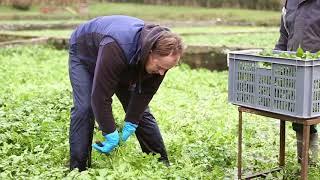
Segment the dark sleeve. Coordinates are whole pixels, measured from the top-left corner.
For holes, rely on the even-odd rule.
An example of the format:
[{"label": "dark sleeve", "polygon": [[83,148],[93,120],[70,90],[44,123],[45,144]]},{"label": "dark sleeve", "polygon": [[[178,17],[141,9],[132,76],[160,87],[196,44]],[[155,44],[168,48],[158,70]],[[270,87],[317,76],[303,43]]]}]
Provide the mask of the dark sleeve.
[{"label": "dark sleeve", "polygon": [[[142,115],[149,103],[153,97],[153,96],[157,91],[160,85],[164,78],[164,76],[158,75],[153,75],[153,76],[141,82],[141,88],[138,81],[135,91],[131,97],[126,114],[126,120],[132,122],[136,124],[138,124],[140,119],[142,118]],[[142,90],[141,91],[141,92],[138,91]]]},{"label": "dark sleeve", "polygon": [[113,41],[105,45],[101,46],[100,45],[94,76],[91,97],[91,102],[92,108],[95,118],[99,125],[102,131],[107,134],[113,132],[116,128],[112,111],[112,97],[115,91],[115,89],[120,79],[120,75],[127,67],[125,62],[125,58],[120,48],[117,43]]},{"label": "dark sleeve", "polygon": [[284,18],[283,16],[285,15],[282,15],[280,28],[280,36],[277,44],[276,44],[274,49],[277,50],[281,50],[286,51],[287,49],[288,37],[288,33],[285,27],[284,22]]}]

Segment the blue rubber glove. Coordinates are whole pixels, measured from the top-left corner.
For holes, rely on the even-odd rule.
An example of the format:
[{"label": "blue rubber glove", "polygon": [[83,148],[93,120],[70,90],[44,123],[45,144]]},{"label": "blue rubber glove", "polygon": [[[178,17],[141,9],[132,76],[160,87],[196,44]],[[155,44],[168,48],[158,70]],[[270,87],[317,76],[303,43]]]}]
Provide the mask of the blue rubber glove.
[{"label": "blue rubber glove", "polygon": [[[119,134],[117,130],[116,130],[112,133],[108,134],[104,136],[106,140],[100,144],[99,144],[96,143],[92,145],[92,147],[102,153],[104,153],[109,154],[119,143]],[[102,143],[102,147],[101,145]]]},{"label": "blue rubber glove", "polygon": [[122,133],[122,140],[125,141],[135,132],[137,127],[138,127],[138,125],[130,122],[125,121],[124,128],[123,126]]}]

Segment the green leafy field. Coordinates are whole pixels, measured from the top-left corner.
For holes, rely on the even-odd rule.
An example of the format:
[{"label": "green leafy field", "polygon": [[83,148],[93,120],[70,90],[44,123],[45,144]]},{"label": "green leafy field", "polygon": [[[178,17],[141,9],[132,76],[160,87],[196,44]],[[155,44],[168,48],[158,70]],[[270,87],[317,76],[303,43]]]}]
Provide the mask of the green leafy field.
[{"label": "green leafy field", "polygon": [[[68,171],[68,142],[69,110],[71,106],[71,91],[69,83],[67,62],[68,56],[67,51],[61,51],[45,46],[23,46],[25,47],[5,48],[0,49],[0,155],[0,179],[144,179],[234,179],[236,174],[237,140],[237,108],[227,102],[227,90],[228,72],[213,72],[203,69],[193,70],[185,65],[176,68],[170,71],[160,89],[151,103],[151,109],[158,121],[169,155],[171,166],[167,168],[161,163],[157,162],[157,156],[142,154],[136,138],[132,138],[125,144],[108,156],[93,152],[93,168],[81,173]],[[278,121],[245,114],[244,119],[244,165],[246,174],[267,169],[276,166],[279,142]],[[287,124],[287,162],[286,169],[280,173],[276,173],[267,177],[271,179],[297,179],[298,168],[295,157],[295,142],[291,125]],[[114,113],[118,127],[122,129],[124,114],[120,105],[115,97]],[[319,166],[310,168],[309,179],[317,179],[320,175]],[[101,139],[100,133],[95,129],[95,139]]]}]

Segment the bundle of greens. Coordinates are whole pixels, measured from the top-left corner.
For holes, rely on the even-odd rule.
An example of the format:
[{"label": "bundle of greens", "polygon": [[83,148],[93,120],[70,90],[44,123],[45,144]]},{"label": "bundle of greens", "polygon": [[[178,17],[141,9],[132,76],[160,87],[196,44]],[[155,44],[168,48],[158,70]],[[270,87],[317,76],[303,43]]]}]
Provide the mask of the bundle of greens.
[{"label": "bundle of greens", "polygon": [[259,53],[260,56],[273,57],[282,58],[298,60],[320,60],[320,51],[319,51],[316,53],[312,53],[308,51],[304,51],[300,46],[295,53],[293,52],[283,52],[277,53],[272,50],[268,49],[266,49]]}]

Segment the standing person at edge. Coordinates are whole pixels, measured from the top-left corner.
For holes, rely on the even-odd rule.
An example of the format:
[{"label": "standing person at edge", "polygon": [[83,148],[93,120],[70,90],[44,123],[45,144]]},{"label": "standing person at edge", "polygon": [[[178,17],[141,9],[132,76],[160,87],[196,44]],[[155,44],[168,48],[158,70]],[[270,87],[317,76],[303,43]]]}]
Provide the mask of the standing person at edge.
[{"label": "standing person at edge", "polygon": [[95,144],[92,145],[98,151],[104,153],[110,153],[118,144],[120,140],[120,136],[117,130],[112,112],[112,97],[115,93],[126,112],[124,125],[121,136],[122,140],[126,141],[131,134],[135,133],[139,142],[143,152],[148,153],[158,153],[161,155],[160,160],[169,163],[166,151],[160,131],[155,119],[148,108],[149,103],[159,87],[167,71],[177,65],[183,52],[183,44],[181,38],[166,28],[156,25],[147,25],[141,20],[133,17],[123,16],[106,16],[93,19],[77,27],[71,36],[70,43],[69,75],[73,91],[73,98],[74,106],[71,110],[71,118],[69,139],[70,143],[70,169],[78,168],[81,172],[91,165],[89,161],[91,154],[91,148],[95,118],[106,140],[102,142],[102,146]]},{"label": "standing person at edge", "polygon": [[[320,50],[320,0],[287,0],[284,7],[282,11],[282,15],[280,31],[280,37],[275,49],[279,50],[292,51],[296,51],[300,45],[303,50],[312,52],[316,52]],[[311,151],[311,161],[316,163],[318,156],[318,135],[317,131],[316,126],[311,126],[310,133],[310,142],[309,146]],[[293,128],[296,132],[297,148],[298,162],[301,163],[302,148],[303,126],[299,124],[293,123]]]}]

